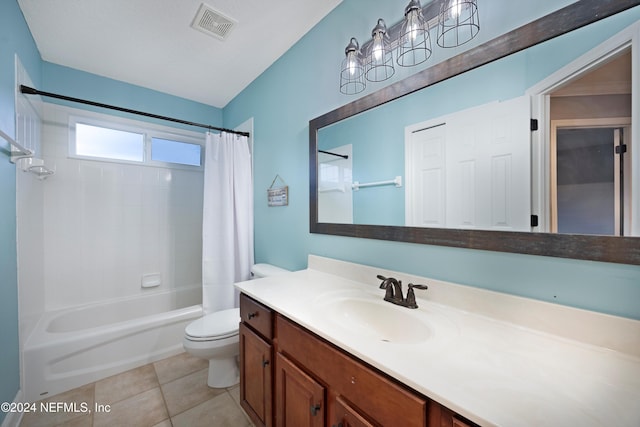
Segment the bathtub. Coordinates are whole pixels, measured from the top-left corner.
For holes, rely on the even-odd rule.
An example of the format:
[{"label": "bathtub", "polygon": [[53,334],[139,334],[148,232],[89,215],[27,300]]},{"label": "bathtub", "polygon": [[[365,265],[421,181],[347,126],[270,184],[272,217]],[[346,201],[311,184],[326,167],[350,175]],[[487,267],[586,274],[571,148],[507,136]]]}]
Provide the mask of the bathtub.
[{"label": "bathtub", "polygon": [[185,325],[203,315],[201,303],[202,289],[199,285],[178,290],[161,292],[63,310],[44,314],[25,343],[23,351],[23,372],[25,400],[31,402],[167,357],[183,352],[182,341]]}]

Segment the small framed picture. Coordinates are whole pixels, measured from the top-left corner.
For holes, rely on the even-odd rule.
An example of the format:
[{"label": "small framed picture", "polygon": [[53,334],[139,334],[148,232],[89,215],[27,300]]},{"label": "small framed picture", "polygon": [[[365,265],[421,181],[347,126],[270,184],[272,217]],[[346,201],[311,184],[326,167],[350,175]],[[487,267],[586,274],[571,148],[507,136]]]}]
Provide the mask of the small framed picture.
[{"label": "small framed picture", "polygon": [[[268,202],[268,207],[280,206],[284,206],[288,205],[288,187],[279,175],[276,175],[271,185],[267,190]],[[285,185],[278,187],[274,187],[275,182],[279,179]]]}]

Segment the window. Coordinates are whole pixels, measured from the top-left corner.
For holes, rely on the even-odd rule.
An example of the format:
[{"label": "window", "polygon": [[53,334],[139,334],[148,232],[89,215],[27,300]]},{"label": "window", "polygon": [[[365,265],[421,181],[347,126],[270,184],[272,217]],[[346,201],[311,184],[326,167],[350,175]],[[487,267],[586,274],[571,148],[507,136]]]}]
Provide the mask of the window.
[{"label": "window", "polygon": [[93,157],[118,160],[142,162],[144,159],[144,134],[130,132],[102,127],[81,123],[76,123],[75,154],[79,156]]},{"label": "window", "polygon": [[70,140],[70,157],[128,163],[135,163],[174,168],[202,168],[202,163],[204,136],[194,132],[182,131],[141,122],[127,121],[115,118],[111,121],[76,117],[70,117],[70,124],[71,133]]},{"label": "window", "polygon": [[151,160],[156,161],[181,164],[195,166],[201,166],[201,155],[202,147],[198,144],[188,143],[153,137],[151,145]]}]

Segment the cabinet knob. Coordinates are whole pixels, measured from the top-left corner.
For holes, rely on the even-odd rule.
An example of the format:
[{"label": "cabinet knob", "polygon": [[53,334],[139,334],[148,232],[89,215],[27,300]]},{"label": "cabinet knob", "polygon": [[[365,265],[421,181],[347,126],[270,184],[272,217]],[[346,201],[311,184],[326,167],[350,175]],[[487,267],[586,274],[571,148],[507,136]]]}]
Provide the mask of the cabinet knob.
[{"label": "cabinet knob", "polygon": [[262,362],[262,364],[263,368],[269,365],[270,361],[265,359]]},{"label": "cabinet knob", "polygon": [[315,404],[317,405],[313,405],[310,407],[310,411],[312,416],[316,416],[320,410],[321,409],[321,405],[319,404]]},{"label": "cabinet knob", "polygon": [[257,312],[253,312],[248,314],[248,319],[251,319],[257,316],[258,314]]}]

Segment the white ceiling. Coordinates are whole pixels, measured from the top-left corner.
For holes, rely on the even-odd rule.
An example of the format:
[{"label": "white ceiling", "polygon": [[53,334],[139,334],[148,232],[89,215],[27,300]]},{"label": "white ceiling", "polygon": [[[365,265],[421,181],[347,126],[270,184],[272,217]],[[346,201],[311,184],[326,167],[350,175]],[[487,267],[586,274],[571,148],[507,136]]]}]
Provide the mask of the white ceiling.
[{"label": "white ceiling", "polygon": [[203,0],[17,0],[26,20],[43,60],[222,108],[343,0],[204,0],[208,6],[237,21],[225,42],[190,27]]}]

